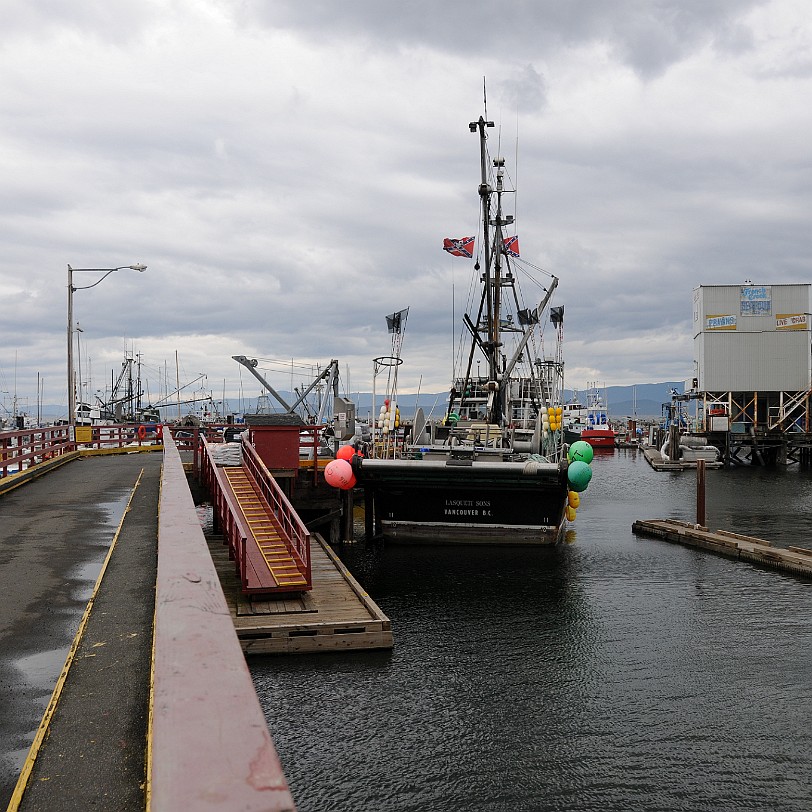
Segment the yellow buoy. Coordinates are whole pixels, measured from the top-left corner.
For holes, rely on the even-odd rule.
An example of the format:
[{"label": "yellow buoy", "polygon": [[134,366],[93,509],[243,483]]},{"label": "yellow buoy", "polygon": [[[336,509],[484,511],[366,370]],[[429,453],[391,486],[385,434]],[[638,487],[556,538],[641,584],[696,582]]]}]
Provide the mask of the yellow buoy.
[{"label": "yellow buoy", "polygon": [[566,519],[571,522],[575,520],[576,516],[576,511],[572,506],[567,505],[565,512]]},{"label": "yellow buoy", "polygon": [[578,493],[574,491],[569,491],[568,496],[568,505],[574,509],[578,508],[580,504],[580,497]]}]

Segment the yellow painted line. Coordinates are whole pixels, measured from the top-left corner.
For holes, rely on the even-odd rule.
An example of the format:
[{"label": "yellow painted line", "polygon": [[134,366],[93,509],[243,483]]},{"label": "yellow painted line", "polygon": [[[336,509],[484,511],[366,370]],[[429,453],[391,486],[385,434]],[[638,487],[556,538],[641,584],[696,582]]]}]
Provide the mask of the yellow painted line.
[{"label": "yellow painted line", "polygon": [[124,520],[128,513],[133,498],[144,472],[142,468],[134,485],[98,577],[75,636],[45,712],[24,763],[6,812],[17,812],[41,746],[48,732],[49,725],[57,706],[70,669],[80,643],[98,591],[120,534]]}]

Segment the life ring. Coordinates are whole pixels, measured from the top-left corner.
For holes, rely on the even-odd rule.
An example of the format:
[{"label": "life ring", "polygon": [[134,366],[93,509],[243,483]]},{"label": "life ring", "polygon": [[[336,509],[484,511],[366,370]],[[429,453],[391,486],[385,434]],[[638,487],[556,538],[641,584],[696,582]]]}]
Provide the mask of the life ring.
[{"label": "life ring", "polygon": [[158,424],[156,428],[156,435],[158,440],[162,439],[163,433],[163,429],[162,424]]},{"label": "life ring", "polygon": [[138,428],[137,432],[139,440],[144,440],[144,439],[146,435],[146,429],[144,425],[140,425]]}]

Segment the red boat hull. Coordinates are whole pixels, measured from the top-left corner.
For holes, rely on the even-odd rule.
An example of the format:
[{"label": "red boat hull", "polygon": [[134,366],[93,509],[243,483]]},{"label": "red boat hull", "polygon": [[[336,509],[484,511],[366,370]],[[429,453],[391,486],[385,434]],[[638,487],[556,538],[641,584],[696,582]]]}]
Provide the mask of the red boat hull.
[{"label": "red boat hull", "polygon": [[594,448],[614,448],[615,444],[615,435],[614,431],[584,429],[581,434],[581,439],[587,442]]}]

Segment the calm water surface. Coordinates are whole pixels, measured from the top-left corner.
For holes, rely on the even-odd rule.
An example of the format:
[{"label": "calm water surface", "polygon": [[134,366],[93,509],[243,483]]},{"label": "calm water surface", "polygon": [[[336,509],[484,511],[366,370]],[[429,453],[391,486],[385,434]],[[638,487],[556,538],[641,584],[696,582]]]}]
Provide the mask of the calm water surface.
[{"label": "calm water surface", "polygon": [[[695,474],[655,473],[635,451],[618,451],[593,461],[594,479],[585,494],[568,544],[551,549],[519,550],[344,546],[341,557],[392,621],[396,647],[390,652],[252,658],[249,664],[300,812],[335,810],[812,810],[812,582],[654,540],[638,539],[630,532],[633,520],[651,518],[695,519]],[[808,472],[749,469],[707,472],[707,525],[760,536],[781,544],[812,546],[812,476]]]}]

